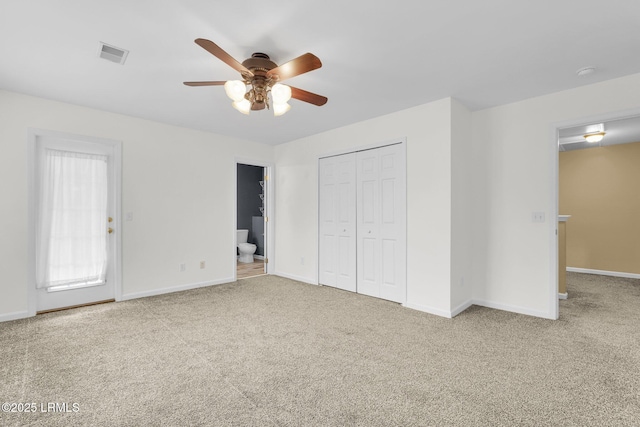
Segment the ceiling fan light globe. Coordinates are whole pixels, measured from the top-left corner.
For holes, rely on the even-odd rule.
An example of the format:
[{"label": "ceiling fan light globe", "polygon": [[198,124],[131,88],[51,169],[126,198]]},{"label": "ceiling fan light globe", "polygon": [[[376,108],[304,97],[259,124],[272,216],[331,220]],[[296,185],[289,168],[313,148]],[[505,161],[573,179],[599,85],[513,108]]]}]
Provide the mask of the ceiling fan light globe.
[{"label": "ceiling fan light globe", "polygon": [[276,83],[271,89],[272,100],[274,104],[286,104],[291,98],[291,88],[285,84]]},{"label": "ceiling fan light globe", "polygon": [[244,98],[246,91],[246,86],[243,81],[237,80],[229,80],[224,84],[225,92],[229,98],[236,102],[240,102],[246,98]]},{"label": "ceiling fan light globe", "polygon": [[232,104],[233,108],[248,116],[251,110],[251,102],[243,98],[241,101],[234,101]]},{"label": "ceiling fan light globe", "polygon": [[274,116],[280,116],[284,114],[290,110],[292,108],[291,107],[288,103],[284,102],[286,103],[274,104],[273,106]]}]

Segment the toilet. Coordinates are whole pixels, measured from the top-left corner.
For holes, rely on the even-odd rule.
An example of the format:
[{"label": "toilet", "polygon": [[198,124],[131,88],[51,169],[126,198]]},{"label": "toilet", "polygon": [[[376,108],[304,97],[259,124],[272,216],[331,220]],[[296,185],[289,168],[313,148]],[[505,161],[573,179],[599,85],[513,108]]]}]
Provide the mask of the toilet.
[{"label": "toilet", "polygon": [[258,247],[255,244],[247,243],[249,230],[237,230],[237,246],[239,253],[238,262],[245,263],[250,263],[254,262],[253,255]]}]

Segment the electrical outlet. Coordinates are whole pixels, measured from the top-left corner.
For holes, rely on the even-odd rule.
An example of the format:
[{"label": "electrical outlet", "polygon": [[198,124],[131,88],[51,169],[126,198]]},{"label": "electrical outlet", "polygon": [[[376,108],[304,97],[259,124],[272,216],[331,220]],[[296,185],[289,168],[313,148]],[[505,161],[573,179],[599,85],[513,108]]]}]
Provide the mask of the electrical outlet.
[{"label": "electrical outlet", "polygon": [[300,260],[301,265],[304,265],[304,261],[305,261],[304,257],[301,257]]},{"label": "electrical outlet", "polygon": [[186,271],[186,265],[185,263],[181,263],[179,267],[179,271],[182,272]]},{"label": "electrical outlet", "polygon": [[205,262],[206,261],[201,261],[200,264],[200,269],[204,269],[206,265]]}]

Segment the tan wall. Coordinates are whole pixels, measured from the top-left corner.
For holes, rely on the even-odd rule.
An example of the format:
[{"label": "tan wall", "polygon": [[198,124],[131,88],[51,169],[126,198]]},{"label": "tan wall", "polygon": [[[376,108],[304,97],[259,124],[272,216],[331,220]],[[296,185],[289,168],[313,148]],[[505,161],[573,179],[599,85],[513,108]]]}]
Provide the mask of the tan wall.
[{"label": "tan wall", "polygon": [[572,215],[567,224],[567,266],[571,267],[631,273],[640,273],[640,142],[565,152],[559,153],[559,213]]}]

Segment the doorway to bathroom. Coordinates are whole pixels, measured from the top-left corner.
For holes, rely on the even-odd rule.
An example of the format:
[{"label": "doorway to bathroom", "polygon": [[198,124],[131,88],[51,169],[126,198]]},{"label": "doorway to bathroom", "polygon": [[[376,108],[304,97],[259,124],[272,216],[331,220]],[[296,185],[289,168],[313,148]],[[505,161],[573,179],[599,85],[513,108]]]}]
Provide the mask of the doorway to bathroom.
[{"label": "doorway to bathroom", "polygon": [[236,191],[236,279],[242,279],[267,274],[268,268],[268,254],[269,220],[268,214],[269,198],[269,175],[268,166],[237,162],[236,167],[237,182]]}]

